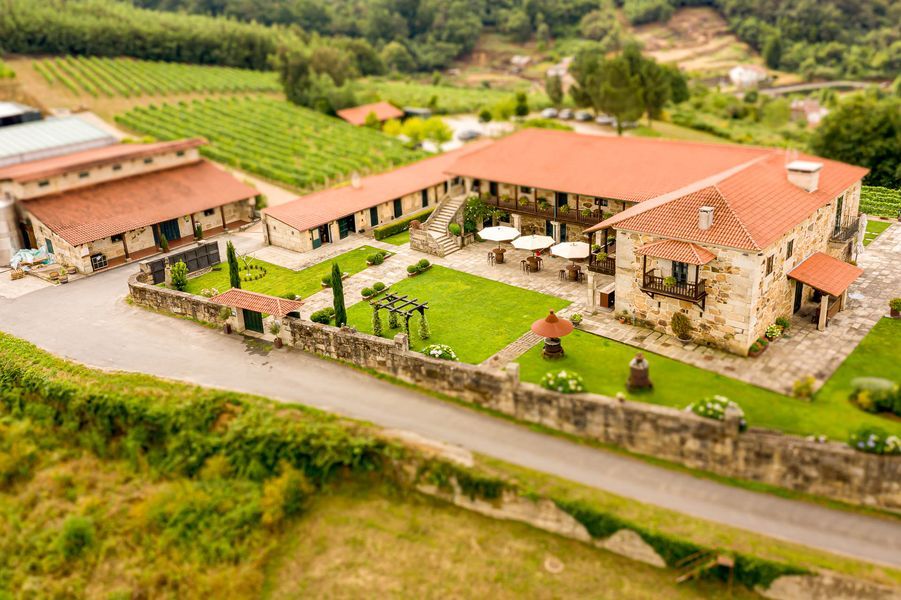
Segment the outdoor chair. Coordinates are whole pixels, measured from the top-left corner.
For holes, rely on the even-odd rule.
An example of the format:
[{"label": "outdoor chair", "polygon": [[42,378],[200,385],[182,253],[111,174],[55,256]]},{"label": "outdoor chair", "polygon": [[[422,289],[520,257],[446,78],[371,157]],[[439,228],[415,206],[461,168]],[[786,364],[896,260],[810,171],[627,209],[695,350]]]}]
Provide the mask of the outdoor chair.
[{"label": "outdoor chair", "polygon": [[562,281],[566,280],[567,274],[566,269],[560,269],[559,272],[559,279]]},{"label": "outdoor chair", "polygon": [[487,260],[489,264],[494,265],[495,263],[495,255],[493,251],[489,251],[487,255]]}]

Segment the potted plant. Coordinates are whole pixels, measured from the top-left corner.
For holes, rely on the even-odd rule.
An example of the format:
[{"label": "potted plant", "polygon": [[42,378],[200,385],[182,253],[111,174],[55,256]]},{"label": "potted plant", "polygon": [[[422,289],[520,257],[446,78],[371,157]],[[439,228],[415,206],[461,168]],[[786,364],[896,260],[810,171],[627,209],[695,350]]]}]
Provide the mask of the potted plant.
[{"label": "potted plant", "polygon": [[48,275],[51,281],[57,281],[59,277],[59,271],[57,270],[53,270],[48,273]]},{"label": "potted plant", "polygon": [[71,265],[68,265],[65,267],[67,272],[69,275],[73,275],[77,273],[77,270],[75,266]]},{"label": "potted plant", "polygon": [[531,199],[530,198],[526,196],[519,199],[519,205],[523,207],[527,206],[531,203]]},{"label": "potted plant", "polygon": [[663,285],[666,287],[673,287],[675,286],[677,282],[674,276],[668,276],[663,279]]},{"label": "potted plant", "polygon": [[573,325],[577,327],[580,326],[580,325],[583,320],[583,316],[579,313],[574,313],[576,314],[571,315],[569,320],[573,323]]},{"label": "potted plant", "polygon": [[593,255],[597,255],[601,252],[602,248],[600,244],[592,244],[591,248],[591,252]]},{"label": "potted plant", "polygon": [[629,315],[628,311],[624,309],[621,312],[617,318],[618,321],[623,324],[627,324],[629,320]]},{"label": "potted plant", "polygon": [[231,334],[232,330],[231,324],[227,321],[231,316],[231,308],[224,306],[219,310],[219,318],[223,323],[223,332],[226,334]]},{"label": "potted plant", "polygon": [[542,210],[546,210],[549,208],[549,204],[547,200],[543,198],[538,201],[538,208]]},{"label": "potted plant", "polygon": [[454,222],[448,225],[448,231],[451,235],[455,237],[459,237],[462,233],[462,229],[459,224]]},{"label": "potted plant", "polygon": [[558,212],[561,214],[568,214],[570,210],[570,208],[568,204],[563,204],[558,208]]},{"label": "potted plant", "polygon": [[783,328],[779,325],[774,323],[767,327],[765,332],[765,336],[768,340],[772,341],[780,337],[783,332]]},{"label": "potted plant", "polygon": [[678,339],[686,341],[691,339],[691,324],[688,316],[681,312],[675,312],[671,319],[671,327]]},{"label": "potted plant", "polygon": [[283,342],[280,336],[281,324],[277,320],[273,320],[269,326],[269,332],[275,336],[274,343],[275,348],[280,348],[283,346]]},{"label": "potted plant", "polygon": [[890,309],[890,313],[891,317],[896,318],[901,317],[901,298],[892,298],[889,303]]},{"label": "potted plant", "polygon": [[66,269],[64,268],[59,269],[58,278],[59,283],[64,284],[68,283],[68,273]]},{"label": "potted plant", "polygon": [[581,209],[580,213],[583,218],[587,218],[591,216],[591,210],[588,208],[585,208]]}]

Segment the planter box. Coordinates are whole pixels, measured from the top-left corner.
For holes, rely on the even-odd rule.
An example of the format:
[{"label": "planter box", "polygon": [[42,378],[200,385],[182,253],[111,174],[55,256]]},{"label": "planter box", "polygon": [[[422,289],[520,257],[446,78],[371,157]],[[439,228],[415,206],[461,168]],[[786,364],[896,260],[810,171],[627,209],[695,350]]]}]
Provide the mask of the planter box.
[{"label": "planter box", "polygon": [[414,273],[408,273],[407,276],[410,277],[414,277],[421,274],[426,272],[432,268],[432,264],[430,266],[420,271],[418,271]]},{"label": "planter box", "polygon": [[749,352],[748,356],[752,358],[755,358],[759,356],[764,353],[769,346],[763,346],[759,351],[755,352],[749,350]]}]

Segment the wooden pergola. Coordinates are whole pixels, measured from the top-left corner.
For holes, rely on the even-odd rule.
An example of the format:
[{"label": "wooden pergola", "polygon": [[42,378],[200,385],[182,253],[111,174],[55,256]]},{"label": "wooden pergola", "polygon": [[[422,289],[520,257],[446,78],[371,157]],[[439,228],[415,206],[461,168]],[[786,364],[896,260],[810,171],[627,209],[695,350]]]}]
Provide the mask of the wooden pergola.
[{"label": "wooden pergola", "polygon": [[384,309],[391,313],[398,315],[404,318],[404,327],[408,336],[410,335],[409,324],[410,318],[417,312],[424,317],[425,311],[429,308],[427,302],[420,302],[418,299],[410,298],[406,295],[398,295],[389,293],[380,299],[372,302],[371,304],[375,312]]}]

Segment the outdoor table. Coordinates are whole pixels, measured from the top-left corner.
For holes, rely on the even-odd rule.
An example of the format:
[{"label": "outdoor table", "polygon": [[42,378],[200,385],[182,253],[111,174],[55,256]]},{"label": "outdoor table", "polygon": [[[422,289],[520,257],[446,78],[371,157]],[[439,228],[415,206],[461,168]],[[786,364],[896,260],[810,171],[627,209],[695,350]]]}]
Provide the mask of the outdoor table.
[{"label": "outdoor table", "polygon": [[540,270],[541,266],[541,259],[535,256],[528,256],[527,259],[531,269],[536,272]]},{"label": "outdoor table", "polygon": [[579,273],[581,269],[578,265],[572,264],[566,267],[567,271],[567,279],[571,281],[578,281],[579,277]]},{"label": "outdoor table", "polygon": [[497,248],[493,250],[495,257],[495,263],[500,264],[504,263],[504,254],[506,250],[503,248]]}]

